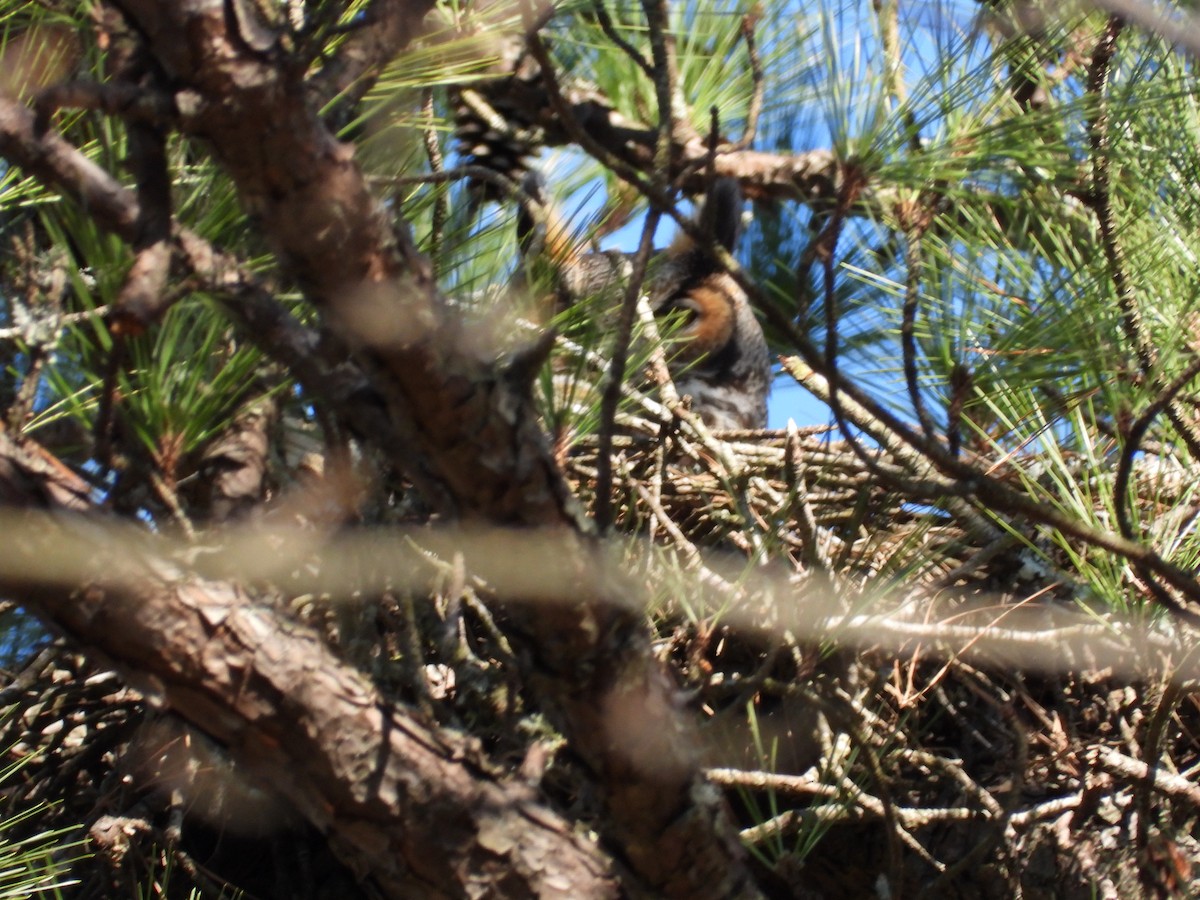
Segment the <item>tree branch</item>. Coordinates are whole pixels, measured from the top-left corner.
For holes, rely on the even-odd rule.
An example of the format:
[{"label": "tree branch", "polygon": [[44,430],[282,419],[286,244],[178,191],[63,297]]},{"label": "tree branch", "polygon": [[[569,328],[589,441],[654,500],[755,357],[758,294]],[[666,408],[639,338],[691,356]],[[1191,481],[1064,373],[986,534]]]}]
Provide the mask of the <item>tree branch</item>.
[{"label": "tree branch", "polygon": [[364,11],[349,36],[309,84],[314,104],[320,108],[337,96],[349,93],[344,99],[350,106],[365,94],[382,68],[421,35],[423,18],[436,6],[432,0],[409,2],[402,0],[373,0]]},{"label": "tree branch", "polygon": [[217,740],[249,771],[276,790],[326,834],[339,857],[389,898],[461,896],[468,884],[483,894],[558,898],[565,883],[576,897],[616,897],[620,893],[609,862],[566,821],[540,804],[534,790],[521,781],[490,776],[488,764],[462,736],[421,726],[402,710],[387,705],[364,676],[338,661],[317,634],[286,622],[273,608],[254,602],[235,585],[183,575],[146,545],[144,534],[132,529],[122,534],[77,521],[28,513],[17,538],[0,548],[0,592],[29,599],[56,628],[109,658],[161,696],[175,712]]},{"label": "tree branch", "polygon": [[[531,399],[528,383],[539,361],[518,349],[500,354],[475,342],[435,290],[428,263],[369,190],[349,146],[337,142],[322,123],[299,76],[246,47],[229,28],[222,4],[191,0],[166,5],[148,0],[122,0],[121,6],[137,25],[158,63],[177,87],[180,129],[204,141],[236,185],[239,197],[335,335],[349,347],[384,404],[389,430],[370,436],[398,467],[410,474],[442,513],[510,525],[570,532],[581,527],[568,488],[548,448]],[[721,898],[755,895],[740,847],[716,792],[706,792],[698,779],[694,745],[687,729],[662,728],[678,705],[676,690],[652,656],[641,615],[614,602],[624,591],[614,579],[597,584],[582,580],[591,551],[587,541],[574,538],[568,558],[580,571],[580,587],[569,604],[509,611],[533,671],[526,676],[599,782],[607,807],[601,830],[653,894]],[[208,672],[181,673],[203,692]],[[104,645],[135,665],[155,663]],[[616,722],[628,732],[620,742],[612,734]],[[86,617],[74,621],[89,641]]]}]

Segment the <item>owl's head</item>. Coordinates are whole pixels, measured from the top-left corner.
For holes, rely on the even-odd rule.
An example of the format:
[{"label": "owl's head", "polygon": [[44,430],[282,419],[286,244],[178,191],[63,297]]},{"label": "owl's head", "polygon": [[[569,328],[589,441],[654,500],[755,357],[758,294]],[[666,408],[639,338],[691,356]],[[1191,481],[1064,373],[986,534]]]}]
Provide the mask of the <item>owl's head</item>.
[{"label": "owl's head", "polygon": [[[680,393],[692,395],[694,410],[713,428],[760,428],[766,425],[766,399],[770,378],[770,365],[765,339],[744,291],[717,261],[709,243],[698,243],[684,235],[654,257],[651,274],[643,287],[656,314],[683,320],[672,334],[671,371]],[[525,259],[542,259],[554,268],[558,304],[571,305],[583,298],[622,290],[632,270],[631,256],[619,252],[581,253],[547,201],[541,176],[532,172],[523,186],[534,202],[522,205],[517,222],[518,239]],[[739,236],[742,196],[737,180],[723,177],[715,182],[700,210],[699,226],[714,242],[731,253]]]},{"label": "owl's head", "polygon": [[[674,335],[680,360],[692,364],[720,353],[735,338],[738,308],[747,304],[747,298],[734,279],[725,272],[707,246],[698,245],[687,233],[681,233],[667,250],[659,255],[654,273],[647,287],[651,305],[658,315],[679,314],[683,324]],[[735,179],[723,178],[715,182],[702,207],[699,221],[700,229],[728,252],[732,252],[739,236],[742,201],[740,187]]]},{"label": "owl's head", "polygon": [[[770,383],[770,361],[765,338],[744,290],[716,259],[714,252],[683,235],[664,252],[663,271],[656,275],[650,288],[651,302],[659,313],[679,312],[682,316],[682,326],[672,335],[678,345],[671,366],[678,393],[692,396],[693,408],[710,427],[722,429],[759,429],[767,425],[766,399]],[[700,228],[729,253],[733,251],[740,232],[742,196],[737,180],[723,177],[714,183],[700,214]]]}]

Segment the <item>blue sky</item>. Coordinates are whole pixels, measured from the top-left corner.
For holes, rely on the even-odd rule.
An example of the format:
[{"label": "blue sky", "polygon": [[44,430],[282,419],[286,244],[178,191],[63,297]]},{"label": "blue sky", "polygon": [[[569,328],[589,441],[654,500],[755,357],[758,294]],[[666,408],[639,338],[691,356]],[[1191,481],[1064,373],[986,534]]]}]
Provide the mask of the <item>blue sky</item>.
[{"label": "blue sky", "polygon": [[[782,138],[760,133],[759,150],[788,143],[794,152],[833,147],[846,141],[848,134],[834,135],[833,128],[857,121],[865,131],[871,128],[871,117],[879,114],[878,96],[872,92],[879,83],[880,50],[876,34],[876,16],[869,1],[843,3],[825,21],[810,25],[823,55],[814,74],[835,86],[824,99],[824,109],[817,107],[795,113],[793,131]],[[901,5],[901,36],[907,85],[913,86],[940,63],[947,53],[960,53],[967,45],[973,54],[986,48],[988,41],[977,25],[978,4],[964,0],[930,0]],[[829,409],[783,373],[775,379],[769,403],[769,425],[778,429],[791,419],[802,425],[831,423]],[[633,251],[641,237],[642,220],[639,216],[603,240],[603,248]],[[595,190],[576,194],[575,222],[581,222],[596,212],[604,193]],[[675,229],[670,220],[663,220],[656,236],[656,247],[668,245]],[[798,30],[807,27],[800,20],[814,18],[815,5],[794,3]],[[557,167],[570,168],[569,161],[552,155],[546,162],[552,172]],[[745,210],[748,223],[757,212],[750,203]],[[739,254],[746,262],[748,255],[744,240]]]}]

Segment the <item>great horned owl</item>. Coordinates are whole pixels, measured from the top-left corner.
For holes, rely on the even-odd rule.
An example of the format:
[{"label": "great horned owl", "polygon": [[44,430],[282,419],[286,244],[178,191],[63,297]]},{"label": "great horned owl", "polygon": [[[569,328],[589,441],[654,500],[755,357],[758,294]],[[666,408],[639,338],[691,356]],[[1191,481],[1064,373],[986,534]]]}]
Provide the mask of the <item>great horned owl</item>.
[{"label": "great horned owl", "polygon": [[[645,289],[652,309],[658,314],[682,313],[685,322],[673,335],[677,343],[669,366],[679,394],[692,397],[692,407],[709,427],[716,429],[758,429],[767,426],[766,400],[770,384],[770,359],[763,333],[744,292],[706,249],[683,236],[656,255]],[[532,172],[524,181],[525,192],[532,202],[522,204],[517,221],[518,240],[527,263],[542,260],[553,269],[554,304],[564,306],[601,292],[618,292],[632,273],[631,256],[618,251],[580,253],[567,230],[546,203],[541,175]],[[719,244],[731,252],[739,235],[742,198],[737,180],[723,177],[712,186],[699,220]]]}]

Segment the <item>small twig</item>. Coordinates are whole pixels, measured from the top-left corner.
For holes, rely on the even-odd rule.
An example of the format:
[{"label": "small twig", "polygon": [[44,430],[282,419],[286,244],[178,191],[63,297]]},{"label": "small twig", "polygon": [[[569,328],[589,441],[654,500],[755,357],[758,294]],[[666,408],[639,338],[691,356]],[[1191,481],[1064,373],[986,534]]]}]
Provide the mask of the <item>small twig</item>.
[{"label": "small twig", "polygon": [[112,343],[108,353],[96,419],[93,428],[93,436],[96,458],[105,469],[113,470],[115,461],[113,455],[113,438],[115,430],[115,409],[119,396],[118,382],[124,363],[126,341],[124,335],[116,334],[112,336]]},{"label": "small twig", "polygon": [[[835,279],[837,245],[846,217],[862,186],[860,172],[857,178],[844,185],[823,230],[813,241],[817,246],[817,257],[821,264],[826,334],[823,354],[821,358],[824,374],[829,386],[827,402],[844,439],[863,464],[876,475],[886,481],[886,474],[878,465],[875,458],[852,433],[843,406],[842,387],[838,364],[838,312]],[[930,432],[921,443],[928,447],[936,444]]]},{"label": "small twig", "polygon": [[[1183,692],[1182,686],[1170,677],[1163,679],[1140,749],[1142,758],[1151,761],[1154,773],[1160,772],[1159,761],[1163,755],[1162,742],[1167,723],[1176,710]],[[1135,793],[1138,816],[1136,837],[1138,849],[1144,852],[1148,844],[1151,821],[1151,792],[1150,779],[1146,778]],[[1180,668],[1187,662],[1187,657],[1194,657],[1197,649],[1193,644],[1186,653],[1185,659],[1181,661]]]},{"label": "small twig", "polygon": [[1012,814],[1008,820],[1009,826],[1015,829],[1022,829],[1042,819],[1053,817],[1077,808],[1082,803],[1083,791],[1078,791],[1068,795],[1043,802]]},{"label": "small twig", "polygon": [[469,589],[463,591],[462,600],[465,606],[475,615],[484,631],[493,644],[498,658],[509,665],[511,671],[516,672],[516,655],[506,635],[498,626],[486,604],[482,602],[473,590]]},{"label": "small twig", "polygon": [[673,153],[676,147],[684,145],[692,135],[688,122],[688,108],[680,92],[680,83],[674,35],[670,31],[670,10],[666,0],[642,0],[642,7],[646,17],[653,63],[652,79],[655,86],[659,117],[658,138],[655,154],[656,173],[667,173],[674,169]]},{"label": "small twig", "polygon": [[[849,383],[843,384],[836,391],[829,379],[820,375],[797,358],[783,357],[783,368],[810,392],[833,408],[835,401],[843,416],[865,432],[914,477],[928,481],[943,505],[961,519],[973,533],[990,541],[1004,534],[959,497],[964,491],[963,484],[941,476],[929,454],[932,442],[922,440],[917,434]],[[886,483],[894,483],[895,473],[884,471],[872,456],[863,461],[871,472],[882,477]],[[849,444],[857,457],[862,460],[862,448]]]},{"label": "small twig", "polygon": [[609,364],[608,377],[601,399],[595,518],[597,528],[602,535],[611,526],[612,439],[617,409],[621,396],[636,311],[653,248],[654,236],[660,216],[656,209],[650,209],[645,220],[640,243],[632,263],[632,270],[623,300],[617,325],[617,335]]},{"label": "small twig", "polygon": [[425,655],[422,647],[420,626],[418,622],[412,591],[402,590],[398,592],[392,592],[392,597],[400,614],[400,620],[402,624],[403,660],[404,670],[414,692],[417,708],[430,721],[435,721],[435,704],[425,668]]},{"label": "small twig", "polygon": [[[602,397],[599,442],[596,505],[594,516],[598,530],[603,534],[611,524],[611,443],[616,411],[620,396],[637,307],[661,213],[658,208],[652,207],[646,217],[639,246],[633,260],[633,270],[621,307],[617,327],[617,337],[610,362],[609,375]],[[647,0],[644,6],[649,25],[650,39],[654,60],[653,76],[658,97],[660,124],[657,172],[669,171],[669,150],[672,145],[675,112],[671,101],[675,79],[673,45],[667,32],[666,7],[659,5],[658,0]],[[663,190],[666,186],[656,182],[656,188]]]},{"label": "small twig", "polygon": [[126,274],[109,320],[113,334],[136,335],[163,316],[172,303],[182,296],[182,291],[167,291],[172,256],[171,235],[172,216],[169,166],[167,158],[165,129],[151,123],[128,123],[127,128],[127,164],[135,177],[139,211],[133,248],[135,253],[134,262]]},{"label": "small twig", "polygon": [[703,555],[687,537],[662,506],[650,494],[642,483],[636,479],[629,477],[628,482],[630,486],[649,509],[651,513],[671,538],[678,550],[682,553],[687,566],[695,571],[701,583],[718,591],[720,596],[727,598],[730,603],[744,602],[745,592],[714,572],[705,564]]},{"label": "small twig", "polygon": [[[530,33],[527,43],[530,53],[541,68],[549,102],[559,122],[571,140],[605,167],[645,196],[652,206],[671,218],[687,235],[697,241],[697,246],[712,252],[719,264],[724,265],[730,255],[708,235],[706,239],[696,224],[690,221],[655,183],[645,178],[640,169],[630,164],[612,152],[584,129],[563,94],[557,76],[555,65],[539,35]],[[522,7],[528,7],[528,0],[523,0]],[[526,8],[527,18],[531,15]]]},{"label": "small twig", "polygon": [[606,36],[630,59],[636,64],[649,79],[654,80],[654,71],[652,67],[637,49],[620,35],[604,3],[599,0],[594,0],[591,9]]},{"label": "small twig", "polygon": [[668,366],[664,344],[657,327],[657,321],[648,301],[642,296],[637,306],[638,321],[650,345],[650,354],[647,363],[648,372],[661,397],[663,406],[669,410],[679,406],[680,399]]},{"label": "small twig", "polygon": [[1183,800],[1196,807],[1200,807],[1200,786],[1179,775],[1167,772],[1107,747],[1095,747],[1087,753],[1088,759],[1110,773],[1131,779],[1150,780],[1154,789],[1163,794]]},{"label": "small twig", "polygon": [[63,109],[80,109],[96,111],[121,118],[128,122],[164,124],[169,123],[174,111],[174,103],[169,93],[126,81],[116,81],[104,84],[87,81],[71,81],[50,86],[38,93],[34,103],[35,129],[38,134],[44,134],[49,130],[54,113]]},{"label": "small twig", "polygon": [[809,501],[809,493],[804,471],[805,465],[798,432],[794,422],[788,421],[787,440],[785,451],[785,476],[788,489],[787,507],[800,535],[803,549],[802,560],[808,567],[818,572],[829,573],[831,562],[821,545],[816,518]]},{"label": "small twig", "polygon": [[[429,253],[435,283],[439,278],[440,252],[443,240],[445,225],[449,217],[449,203],[446,189],[443,184],[437,183],[434,187],[434,199],[430,235]],[[444,162],[440,144],[434,125],[435,120],[432,89],[425,89],[423,99],[422,110],[426,120],[423,135],[425,148],[432,174],[438,174],[444,171]]]},{"label": "small twig", "polygon": [[[902,859],[899,848],[900,843],[905,845],[936,871],[943,872],[946,866],[934,858],[910,832],[908,823],[904,821],[902,810],[889,799],[882,799],[868,794],[847,778],[841,778],[842,788],[861,808],[887,823],[889,839],[889,877],[895,891],[902,882]],[[878,787],[883,788],[883,775],[873,748],[861,743],[869,767],[875,770],[874,774]],[[923,814],[915,825],[927,824],[928,818]],[[973,818],[974,811],[964,810],[967,816]],[[962,813],[956,813],[956,817],[960,817]]]},{"label": "small twig", "polygon": [[[743,830],[738,834],[743,843],[752,846],[793,834],[807,827],[858,823],[880,817],[871,810],[864,807],[830,803],[806,809],[788,810],[758,825]],[[912,830],[941,822],[956,822],[969,821],[977,816],[971,809],[898,809],[898,814],[904,821],[905,828]],[[934,859],[906,830],[908,847],[939,872],[945,866]]]},{"label": "small twig", "polygon": [[179,499],[177,492],[167,481],[156,466],[149,471],[148,478],[157,496],[170,512],[172,519],[180,528],[185,538],[189,543],[194,541],[196,536],[195,530]]},{"label": "small twig", "polygon": [[879,21],[880,37],[885,63],[885,85],[887,92],[899,102],[903,103],[907,97],[899,37],[899,27],[898,0],[873,0],[873,7]]},{"label": "small twig", "polygon": [[[649,363],[651,375],[657,386],[661,397],[661,408],[667,413],[663,421],[673,418],[685,424],[690,434],[701,444],[718,466],[713,472],[726,484],[743,473],[744,467],[733,457],[730,447],[723,441],[719,441],[698,416],[684,408],[670,375],[662,342],[653,313],[644,299],[638,305],[639,321],[652,348]],[[701,456],[693,454],[699,462]]]},{"label": "small twig", "polygon": [[926,438],[931,441],[935,439],[936,426],[925,404],[919,380],[915,326],[920,307],[921,283],[924,271],[921,230],[918,225],[911,223],[904,230],[904,239],[908,264],[905,282],[905,296],[903,304],[900,336],[902,348],[904,375],[911,403]]},{"label": "small twig", "polygon": [[[400,51],[425,32],[424,18],[435,4],[429,0],[420,0],[410,3],[396,3],[385,0],[371,0],[349,26],[342,29],[348,36],[329,59],[325,60],[318,73],[306,82],[315,107],[321,107],[334,98],[345,108],[355,107],[374,85],[388,62],[394,59]],[[314,36],[313,49],[324,46],[334,26],[334,16],[341,7],[337,5],[306,4],[316,16],[327,17],[310,23],[309,30]]]},{"label": "small twig", "polygon": [[861,721],[856,720],[848,722],[849,733],[862,750],[862,758],[871,774],[880,797],[869,796],[847,777],[842,778],[842,787],[856,796],[857,801],[867,807],[878,806],[879,813],[888,825],[889,881],[895,891],[903,882],[903,860],[900,850],[900,844],[906,845],[935,870],[941,872],[946,866],[931,856],[923,845],[912,836],[901,820],[897,805],[892,798],[888,779],[885,773],[876,747],[861,726]]},{"label": "small twig", "polygon": [[[650,495],[653,502],[661,507],[662,501],[663,489],[667,471],[667,452],[668,440],[662,439],[656,441],[652,457],[652,472],[650,480]],[[654,517],[649,524],[648,539],[653,543],[657,537],[658,519]]]},{"label": "small twig", "polygon": [[814,769],[802,775],[787,775],[758,770],[746,770],[718,767],[704,770],[703,774],[712,783],[728,788],[745,788],[761,791],[770,791],[787,795],[836,797],[839,793],[838,789],[820,782],[818,773]]},{"label": "small twig", "polygon": [[1189,383],[1200,374],[1200,357],[1198,357],[1170,384],[1161,391],[1129,428],[1127,433],[1115,476],[1113,492],[1116,518],[1121,535],[1131,540],[1135,538],[1134,529],[1129,517],[1128,496],[1128,484],[1134,463],[1145,435],[1156,416],[1173,401],[1174,397]]},{"label": "small twig", "polygon": [[51,348],[38,344],[29,347],[25,353],[26,365],[20,384],[13,399],[5,412],[8,428],[15,434],[22,434],[26,424],[32,415],[41,384],[41,376],[46,365],[53,357]]},{"label": "small twig", "polygon": [[979,785],[966,771],[960,761],[947,759],[929,752],[904,748],[899,748],[900,755],[911,763],[943,772],[961,785],[969,795],[975,798],[989,817],[996,820],[1003,819],[1004,810],[991,794]]},{"label": "small twig", "polygon": [[919,130],[911,109],[907,103],[908,93],[904,78],[904,70],[899,33],[899,0],[873,0],[873,7],[879,21],[880,37],[885,63],[885,89],[898,103],[902,121],[909,134],[910,148],[917,153],[922,151]]},{"label": "small twig", "polygon": [[931,589],[935,591],[951,587],[961,580],[968,579],[979,572],[982,568],[998,556],[1018,545],[1017,538],[1007,532],[974,552],[960,564],[952,569],[931,585]]},{"label": "small twig", "polygon": [[438,184],[462,180],[470,178],[486,181],[503,191],[507,196],[524,198],[525,193],[516,181],[487,167],[475,165],[468,165],[417,175],[393,176],[370,176],[369,181],[374,184],[381,184],[391,186],[406,186],[428,184]]},{"label": "small twig", "polygon": [[[1124,18],[1113,14],[1108,20],[1105,30],[1093,51],[1087,74],[1086,89],[1094,100],[1096,113],[1089,120],[1088,129],[1092,153],[1092,192],[1090,204],[1096,214],[1102,247],[1117,297],[1124,333],[1135,352],[1140,370],[1161,395],[1163,389],[1156,371],[1157,354],[1142,318],[1137,294],[1118,235],[1118,227],[1111,197],[1111,159],[1110,116],[1106,93],[1117,42],[1124,29]],[[1194,460],[1200,460],[1200,438],[1193,424],[1185,420],[1183,412],[1172,400],[1166,407],[1166,412]]]},{"label": "small twig", "polygon": [[765,81],[761,59],[759,55],[755,35],[755,30],[760,14],[757,10],[742,16],[741,33],[746,46],[752,77],[752,89],[743,136],[732,146],[736,150],[744,150],[749,148],[755,140],[764,100]]}]

